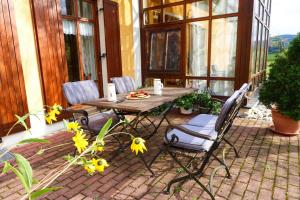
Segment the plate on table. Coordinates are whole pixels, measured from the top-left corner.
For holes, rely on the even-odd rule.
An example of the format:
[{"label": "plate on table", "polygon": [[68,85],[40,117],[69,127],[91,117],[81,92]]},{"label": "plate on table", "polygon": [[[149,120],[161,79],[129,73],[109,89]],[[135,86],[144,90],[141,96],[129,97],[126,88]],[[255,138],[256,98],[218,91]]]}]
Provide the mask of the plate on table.
[{"label": "plate on table", "polygon": [[150,97],[150,94],[146,92],[142,91],[139,91],[135,92],[130,92],[130,94],[126,96],[126,99],[131,100],[137,100],[146,99]]}]

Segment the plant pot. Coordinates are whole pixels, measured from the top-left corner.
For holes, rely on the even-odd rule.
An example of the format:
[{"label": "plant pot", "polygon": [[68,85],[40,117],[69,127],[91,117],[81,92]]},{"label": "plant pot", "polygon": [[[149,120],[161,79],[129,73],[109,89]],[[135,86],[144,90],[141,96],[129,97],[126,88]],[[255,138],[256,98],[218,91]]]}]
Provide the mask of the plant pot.
[{"label": "plant pot", "polygon": [[204,107],[199,107],[199,113],[204,114],[208,114],[210,110],[210,108]]},{"label": "plant pot", "polygon": [[185,115],[189,115],[192,114],[193,110],[192,108],[188,109],[186,109],[182,107],[180,107],[180,113]]},{"label": "plant pot", "polygon": [[300,121],[297,121],[288,116],[282,114],[277,110],[273,108],[272,109],[272,117],[274,125],[274,132],[286,135],[295,135],[300,134]]}]

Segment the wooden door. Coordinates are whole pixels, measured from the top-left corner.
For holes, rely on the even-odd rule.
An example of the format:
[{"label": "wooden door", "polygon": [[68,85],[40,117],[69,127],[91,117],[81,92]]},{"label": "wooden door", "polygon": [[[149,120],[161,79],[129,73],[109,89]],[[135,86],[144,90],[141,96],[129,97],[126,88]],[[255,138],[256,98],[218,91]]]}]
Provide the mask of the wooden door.
[{"label": "wooden door", "polygon": [[[13,2],[9,0],[0,0],[0,136],[6,135],[9,128],[17,121],[15,115],[23,116],[28,112],[24,81],[18,42],[15,20],[14,15]],[[13,131],[20,131],[23,127],[18,127]]]},{"label": "wooden door", "polygon": [[122,70],[121,53],[120,34],[119,19],[119,15],[118,4],[114,2],[107,0],[103,0],[104,11],[105,35],[106,50],[107,68],[107,72],[108,80],[113,77],[117,77],[122,76]]}]

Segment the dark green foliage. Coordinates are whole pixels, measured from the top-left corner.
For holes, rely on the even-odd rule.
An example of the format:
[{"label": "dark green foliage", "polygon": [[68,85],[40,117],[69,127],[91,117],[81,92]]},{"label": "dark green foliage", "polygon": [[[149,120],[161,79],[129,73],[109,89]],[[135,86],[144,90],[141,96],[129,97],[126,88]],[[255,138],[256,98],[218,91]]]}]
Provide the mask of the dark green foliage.
[{"label": "dark green foliage", "polygon": [[264,82],[262,87],[260,91],[260,101],[265,105],[269,107],[274,104],[280,112],[296,120],[300,120],[300,34],[298,34],[296,38],[292,41],[288,49],[288,51],[283,53],[276,58],[273,64],[271,64],[271,70],[268,79]]},{"label": "dark green foliage", "polygon": [[176,101],[176,105],[179,107],[182,107],[187,110],[193,108],[194,102],[194,94],[189,94],[191,95],[187,95],[180,98]]}]

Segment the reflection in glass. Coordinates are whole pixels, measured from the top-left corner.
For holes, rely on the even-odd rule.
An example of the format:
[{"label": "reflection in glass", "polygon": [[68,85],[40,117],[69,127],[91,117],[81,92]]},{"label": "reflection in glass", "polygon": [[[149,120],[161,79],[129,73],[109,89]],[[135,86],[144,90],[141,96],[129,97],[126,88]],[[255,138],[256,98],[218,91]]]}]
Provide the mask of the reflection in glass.
[{"label": "reflection in glass", "polygon": [[82,57],[84,68],[84,79],[87,80],[97,80],[95,57],[94,31],[94,27],[93,23],[81,22],[80,23],[80,41],[82,52]]},{"label": "reflection in glass", "polygon": [[197,80],[193,79],[195,80],[187,80],[186,85],[187,88],[193,88],[201,91],[205,91],[207,88],[207,81],[205,80]]},{"label": "reflection in glass", "polygon": [[180,79],[165,79],[164,82],[164,86],[169,87],[184,87],[184,81],[183,81]]},{"label": "reflection in glass", "polygon": [[143,8],[147,8],[161,5],[161,0],[143,0]]},{"label": "reflection in glass", "polygon": [[155,10],[150,10],[144,11],[144,23],[145,25],[154,24],[161,22],[161,9],[153,9]]},{"label": "reflection in glass", "polygon": [[199,22],[194,22],[187,24],[186,33],[186,40],[187,56],[186,60],[187,68],[187,75],[190,76],[207,76],[207,62],[208,54],[207,56],[208,50],[208,21],[203,21]]},{"label": "reflection in glass", "polygon": [[84,0],[78,0],[78,10],[79,14],[78,12],[79,17],[91,19],[93,18],[93,11],[92,7],[93,8],[91,3],[83,1]]},{"label": "reflection in glass", "polygon": [[79,61],[78,56],[77,43],[76,26],[75,22],[68,20],[63,20],[63,28],[65,43],[66,56],[67,60],[68,69],[69,81],[71,82],[80,80],[79,67]]},{"label": "reflection in glass", "polygon": [[209,1],[207,0],[203,0],[201,1],[200,1],[189,3],[186,4],[186,17],[190,19],[193,18],[207,17],[209,14]]},{"label": "reflection in glass", "polygon": [[164,67],[164,58],[166,34],[165,32],[158,32],[156,33],[152,33],[150,37],[151,37],[150,48],[150,64],[149,69],[152,70],[162,70]]},{"label": "reflection in glass", "polygon": [[211,54],[211,77],[235,77],[236,55],[237,29],[237,17],[230,17],[226,18],[217,19],[212,21],[212,31]]},{"label": "reflection in glass", "polygon": [[212,10],[213,15],[217,15],[233,13],[237,13],[238,11],[239,4],[239,0],[212,0],[212,6],[213,12]]},{"label": "reflection in glass", "polygon": [[184,0],[163,0],[163,4],[164,4],[174,3],[179,2]]},{"label": "reflection in glass", "polygon": [[164,22],[169,22],[181,20],[183,19],[183,5],[179,5],[177,6],[173,6],[164,8],[164,12],[163,10],[164,16]]},{"label": "reflection in glass", "polygon": [[181,34],[180,30],[172,30],[174,31],[169,31],[167,32],[166,43],[166,51],[165,66],[165,70],[170,71],[177,71],[180,69],[181,45]]},{"label": "reflection in glass", "polygon": [[262,27],[261,23],[259,23],[258,28],[258,36],[257,49],[258,47],[257,51],[256,66],[255,73],[259,72],[260,63],[261,51],[261,46],[262,42],[261,38],[262,34]]},{"label": "reflection in glass", "polygon": [[262,42],[261,47],[261,51],[260,55],[261,53],[260,62],[260,66],[259,71],[263,71],[262,70],[264,66],[265,49],[266,42],[265,37],[265,33],[266,35],[265,30],[266,30],[263,25],[262,32],[262,39],[261,44]]},{"label": "reflection in glass", "polygon": [[220,96],[231,96],[234,92],[234,81],[230,81],[216,80],[211,80],[210,83],[210,90],[211,90],[213,95]]},{"label": "reflection in glass", "polygon": [[256,18],[253,24],[252,35],[251,53],[251,73],[253,74],[257,73],[255,71],[256,58],[257,46],[257,36],[258,22]]},{"label": "reflection in glass", "polygon": [[75,6],[73,2],[73,0],[61,0],[61,14],[64,15],[69,15],[74,16],[75,12],[75,7],[73,6]]}]

